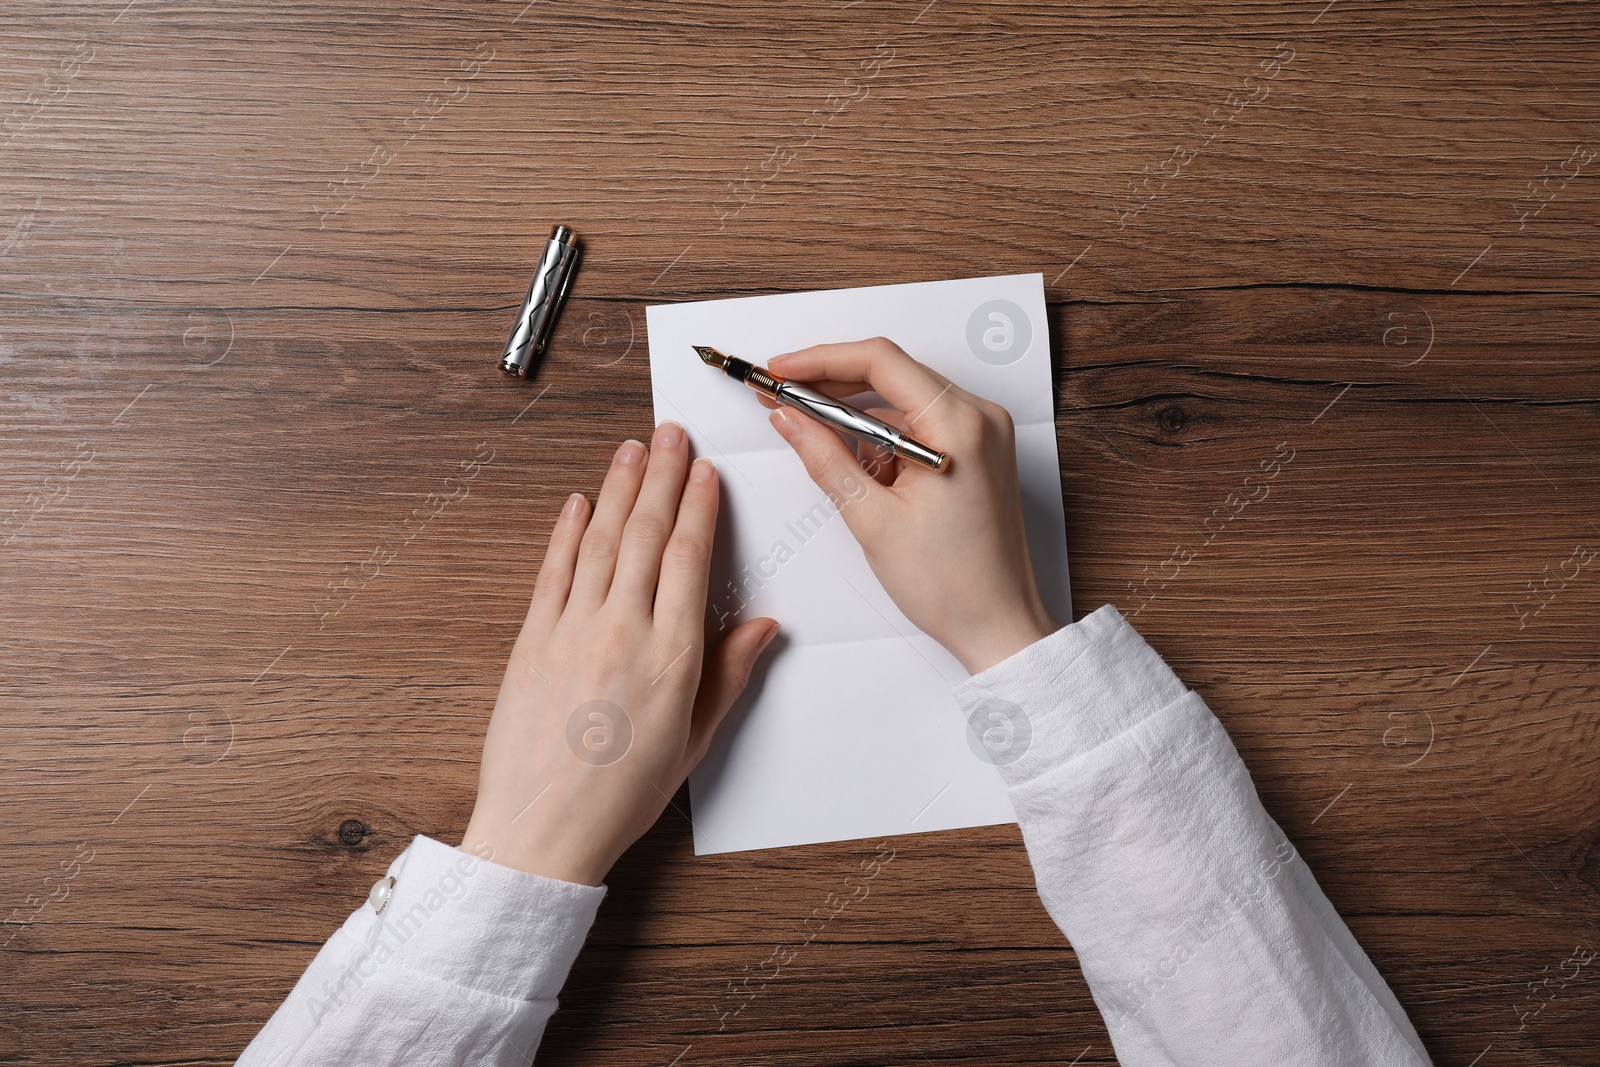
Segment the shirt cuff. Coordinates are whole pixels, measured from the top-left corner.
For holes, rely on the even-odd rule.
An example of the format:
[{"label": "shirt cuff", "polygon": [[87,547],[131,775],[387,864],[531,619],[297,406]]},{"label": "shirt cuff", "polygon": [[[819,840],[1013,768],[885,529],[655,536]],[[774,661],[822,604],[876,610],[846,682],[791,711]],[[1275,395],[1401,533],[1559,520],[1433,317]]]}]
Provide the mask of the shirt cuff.
[{"label": "shirt cuff", "polygon": [[1184,695],[1186,686],[1113,606],[1107,605],[957,685],[952,692],[971,726],[1010,787],[1027,782],[1114,738]]},{"label": "shirt cuff", "polygon": [[387,874],[396,880],[381,914],[367,903],[350,916],[341,930],[358,943],[357,959],[371,958],[379,968],[393,961],[408,969],[492,995],[525,1000],[555,1000],[585,940],[606,887],[581,885],[508,868],[419,834],[391,864]]}]

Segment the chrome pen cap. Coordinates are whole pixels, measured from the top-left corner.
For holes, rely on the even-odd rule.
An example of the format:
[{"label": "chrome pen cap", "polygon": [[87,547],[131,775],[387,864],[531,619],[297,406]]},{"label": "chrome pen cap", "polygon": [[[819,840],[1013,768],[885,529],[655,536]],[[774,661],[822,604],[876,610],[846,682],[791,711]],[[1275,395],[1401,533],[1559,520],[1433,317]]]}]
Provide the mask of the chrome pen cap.
[{"label": "chrome pen cap", "polygon": [[563,225],[556,225],[553,229],[518,315],[500,363],[501,370],[524,377],[532,374],[552,332],[557,315],[570,287],[579,255],[576,232]]}]

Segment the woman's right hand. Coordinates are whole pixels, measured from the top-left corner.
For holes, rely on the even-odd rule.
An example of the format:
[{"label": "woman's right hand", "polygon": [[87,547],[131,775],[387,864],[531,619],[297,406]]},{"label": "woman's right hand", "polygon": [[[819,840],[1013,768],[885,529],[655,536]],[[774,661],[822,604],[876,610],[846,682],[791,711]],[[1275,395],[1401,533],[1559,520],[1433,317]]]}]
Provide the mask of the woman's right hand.
[{"label": "woman's right hand", "polygon": [[882,585],[909,620],[951,652],[974,675],[1060,628],[1038,595],[1023,524],[1012,420],[1005,408],[959,388],[884,338],[821,345],[773,358],[769,370],[839,398],[873,389],[896,409],[871,409],[871,413],[951,456],[949,469],[939,473],[893,457],[869,457],[867,467],[835,431],[804,415],[779,406],[770,421],[800,457],[813,480],[841,506],[841,512]]}]

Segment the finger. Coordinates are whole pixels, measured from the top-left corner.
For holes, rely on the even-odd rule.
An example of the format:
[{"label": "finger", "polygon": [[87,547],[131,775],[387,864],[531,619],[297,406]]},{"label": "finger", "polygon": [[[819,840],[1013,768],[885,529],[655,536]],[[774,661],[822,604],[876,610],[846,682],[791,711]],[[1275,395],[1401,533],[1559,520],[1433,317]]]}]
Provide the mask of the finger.
[{"label": "finger", "polygon": [[685,774],[697,764],[704,755],[716,730],[745,688],[760,656],[778,632],[779,624],[770,618],[757,618],[740,625],[716,646],[702,675],[702,682],[695,702],[687,751],[689,759]]},{"label": "finger", "polygon": [[660,558],[660,571],[655,594],[654,615],[657,625],[688,641],[703,631],[711,555],[718,505],[719,482],[716,469],[709,459],[701,458],[692,462],[677,510],[675,525]]},{"label": "finger", "polygon": [[814,378],[849,383],[866,383],[892,405],[904,412],[912,419],[953,386],[947,379],[912,358],[896,345],[884,338],[874,338],[866,341],[819,345],[774,357],[767,366],[773,373],[811,383]]},{"label": "finger", "polygon": [[[858,508],[874,509],[887,490],[866,474],[852,449],[833,430],[806,416],[785,407],[775,411],[768,417],[771,423],[796,452],[814,482],[836,503],[848,501]],[[846,513],[847,524],[852,523],[852,515]]]},{"label": "finger", "polygon": [[655,596],[663,551],[675,525],[688,463],[688,444],[683,430],[676,423],[666,422],[657,428],[653,438],[647,466],[637,500],[625,525],[614,576],[607,599],[621,598],[648,611]]},{"label": "finger", "polygon": [[900,465],[893,452],[862,442],[856,445],[857,460],[866,475],[882,486],[892,486],[899,475]]},{"label": "finger", "polygon": [[579,546],[587,524],[589,509],[587,498],[582,493],[572,493],[565,503],[555,523],[539,573],[524,625],[524,630],[537,622],[548,627],[559,618],[565,606],[573,579]]},{"label": "finger", "polygon": [[894,409],[878,407],[865,408],[867,413],[888,423],[903,431],[909,432],[911,428],[905,414]]},{"label": "finger", "polygon": [[642,443],[631,439],[619,446],[605,478],[593,515],[582,538],[568,603],[594,610],[603,602],[612,580],[622,531],[635,502],[643,475],[647,451]]}]

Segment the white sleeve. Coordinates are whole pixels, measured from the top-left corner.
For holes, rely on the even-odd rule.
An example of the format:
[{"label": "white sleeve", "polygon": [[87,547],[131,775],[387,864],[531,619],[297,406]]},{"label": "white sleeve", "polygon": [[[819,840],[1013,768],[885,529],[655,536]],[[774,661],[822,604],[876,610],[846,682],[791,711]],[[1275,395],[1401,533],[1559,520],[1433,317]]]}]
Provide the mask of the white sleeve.
[{"label": "white sleeve", "polygon": [[557,996],[589,930],[606,888],[575,884],[503,867],[420,835],[391,863],[392,894],[380,914],[365,902],[325,944],[282,1005],[237,1061],[240,1067],[319,1067],[323,1065],[440,1065],[444,1067],[527,1066],[557,1005]]},{"label": "white sleeve", "polygon": [[1248,1067],[1420,1067],[1430,1060],[1396,999],[1259,800],[1248,773],[1221,724],[1113,607],[1107,606],[957,686],[956,697],[977,730],[999,730],[991,750],[1008,787],[1046,909],[1072,944],[1123,1067]]}]

